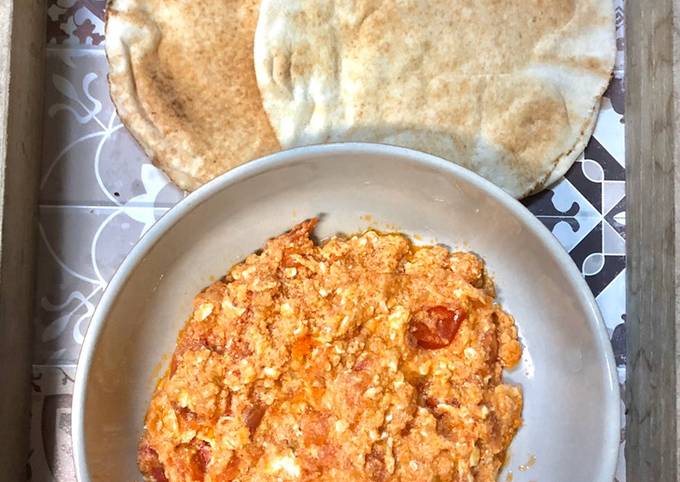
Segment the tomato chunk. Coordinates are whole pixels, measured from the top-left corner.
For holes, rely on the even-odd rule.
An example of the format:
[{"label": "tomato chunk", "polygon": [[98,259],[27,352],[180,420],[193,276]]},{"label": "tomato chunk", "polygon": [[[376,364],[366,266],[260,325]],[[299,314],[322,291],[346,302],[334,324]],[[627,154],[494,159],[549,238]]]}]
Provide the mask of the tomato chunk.
[{"label": "tomato chunk", "polygon": [[245,411],[244,414],[245,419],[244,422],[250,431],[251,435],[255,432],[261,421],[265,413],[267,407],[263,405],[255,404]]},{"label": "tomato chunk", "polygon": [[412,316],[410,322],[409,330],[415,341],[419,347],[427,349],[438,349],[443,348],[451,344],[457,333],[460,326],[467,316],[466,311],[461,308],[451,308],[440,304],[439,306],[429,307],[416,312]]}]

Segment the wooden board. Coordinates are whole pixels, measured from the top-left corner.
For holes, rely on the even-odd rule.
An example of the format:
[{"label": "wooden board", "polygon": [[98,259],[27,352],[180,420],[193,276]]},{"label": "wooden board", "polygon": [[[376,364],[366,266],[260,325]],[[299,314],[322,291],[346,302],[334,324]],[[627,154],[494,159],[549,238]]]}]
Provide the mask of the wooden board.
[{"label": "wooden board", "polygon": [[29,429],[31,344],[37,195],[41,149],[41,125],[44,57],[45,5],[44,0],[0,0],[0,223],[2,227],[0,239],[0,481],[17,481],[26,480]]},{"label": "wooden board", "polygon": [[[627,461],[627,480],[631,482],[680,480],[678,473],[678,372],[680,365],[678,354],[678,331],[679,310],[677,299],[680,272],[676,257],[678,246],[678,227],[676,186],[680,186],[678,164],[680,144],[675,140],[679,132],[678,115],[678,73],[674,76],[674,60],[678,61],[678,30],[674,28],[674,14],[680,14],[680,0],[638,0],[626,3],[626,86],[627,230],[627,333],[628,353],[626,401],[627,409],[626,457]],[[674,41],[676,46],[675,59],[673,55]]]}]

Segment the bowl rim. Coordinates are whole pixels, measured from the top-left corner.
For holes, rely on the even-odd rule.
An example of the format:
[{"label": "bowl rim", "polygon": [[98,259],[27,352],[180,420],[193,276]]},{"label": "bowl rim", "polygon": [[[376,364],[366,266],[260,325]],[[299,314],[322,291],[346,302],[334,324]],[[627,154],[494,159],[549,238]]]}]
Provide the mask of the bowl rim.
[{"label": "bowl rim", "polygon": [[612,421],[607,428],[605,439],[610,445],[603,450],[609,457],[604,463],[609,480],[614,477],[619,452],[620,412],[620,396],[614,355],[604,322],[592,292],[569,255],[549,230],[522,204],[503,190],[477,174],[456,164],[433,155],[407,148],[382,144],[355,142],[346,142],[298,147],[277,152],[243,164],[215,178],[188,195],[160,218],[138,241],[117,269],[99,301],[86,331],[77,364],[72,403],[72,439],[75,474],[79,482],[90,481],[85,445],[84,416],[87,388],[94,354],[105,323],[118,296],[139,264],[166,233],[186,215],[220,191],[242,181],[271,169],[319,158],[341,155],[391,156],[422,164],[450,175],[477,188],[504,205],[528,228],[535,234],[557,262],[569,281],[578,287],[581,299],[588,308],[590,315],[587,320],[596,338],[597,345],[604,357],[608,371],[609,385],[606,395],[606,409]]}]

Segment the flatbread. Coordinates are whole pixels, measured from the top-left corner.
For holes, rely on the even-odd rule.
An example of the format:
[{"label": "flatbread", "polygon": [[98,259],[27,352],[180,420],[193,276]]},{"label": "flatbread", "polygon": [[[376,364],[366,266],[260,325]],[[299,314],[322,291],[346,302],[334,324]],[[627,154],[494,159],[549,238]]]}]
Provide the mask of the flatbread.
[{"label": "flatbread", "polygon": [[589,121],[584,128],[583,134],[570,153],[561,157],[558,161],[553,169],[546,179],[540,184],[534,188],[530,194],[535,194],[557,183],[564,176],[574,163],[584,151],[594,131],[598,118],[600,102],[598,102]]},{"label": "flatbread", "polygon": [[163,169],[177,185],[186,190],[192,190],[220,174],[242,163],[279,149],[279,145],[263,110],[253,68],[253,36],[257,21],[259,0],[110,0],[107,11],[106,48],[110,70],[109,76],[111,95],[120,117],[154,163]]},{"label": "flatbread", "polygon": [[566,170],[586,145],[600,98],[609,82],[615,55],[614,15],[612,0],[507,0],[500,5],[494,0],[263,0],[255,38],[255,68],[264,106],[282,147],[341,141],[372,141],[414,148],[438,155],[479,173],[518,198],[543,185],[551,173]]}]

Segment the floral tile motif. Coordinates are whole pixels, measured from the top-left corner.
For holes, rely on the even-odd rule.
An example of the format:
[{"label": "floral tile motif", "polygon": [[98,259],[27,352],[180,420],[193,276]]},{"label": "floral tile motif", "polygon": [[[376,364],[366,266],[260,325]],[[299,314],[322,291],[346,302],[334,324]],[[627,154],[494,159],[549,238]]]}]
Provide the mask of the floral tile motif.
[{"label": "floral tile motif", "polygon": [[28,480],[39,482],[72,482],[76,480],[72,456],[71,429],[71,405],[76,365],[65,365],[63,366],[34,366],[32,378],[31,442],[28,462],[29,474]]},{"label": "floral tile motif", "polygon": [[48,50],[46,61],[47,74],[45,85],[44,148],[40,189],[41,204],[92,205],[152,205],[170,207],[185,196],[162,172],[151,167],[149,160],[118,118],[109,96],[106,58],[101,50],[69,50]]},{"label": "floral tile motif", "polygon": [[106,0],[47,0],[47,39],[48,45],[88,46],[103,46],[105,21],[105,10]]},{"label": "floral tile motif", "polygon": [[39,364],[56,363],[76,363],[87,325],[103,290],[127,254],[143,234],[167,210],[162,208],[119,206],[93,207],[51,207],[43,206],[40,211],[39,230],[39,241],[37,257],[40,269],[36,289],[34,362]]}]

